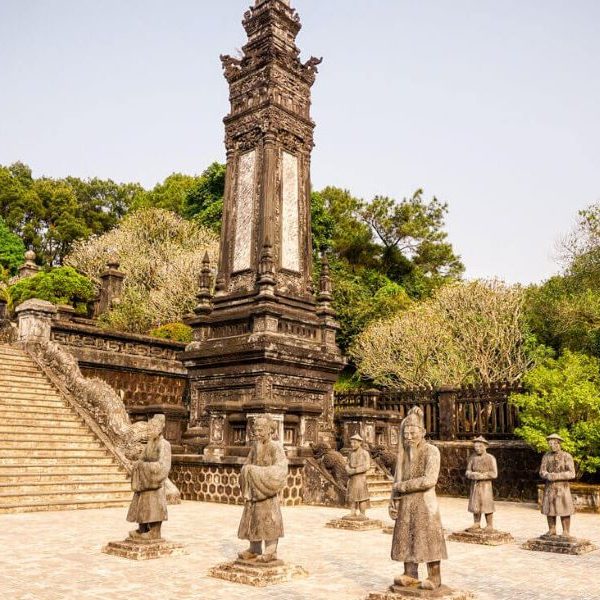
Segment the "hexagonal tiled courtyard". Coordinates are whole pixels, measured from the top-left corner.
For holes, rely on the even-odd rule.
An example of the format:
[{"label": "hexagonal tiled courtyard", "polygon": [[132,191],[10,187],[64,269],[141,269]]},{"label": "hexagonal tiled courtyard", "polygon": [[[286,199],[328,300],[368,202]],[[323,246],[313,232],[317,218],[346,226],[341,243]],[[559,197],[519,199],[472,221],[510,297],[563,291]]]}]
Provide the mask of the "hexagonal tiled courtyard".
[{"label": "hexagonal tiled courtyard", "polygon": [[[165,538],[186,544],[189,555],[137,563],[103,554],[99,551],[107,541],[123,539],[131,525],[125,522],[126,509],[112,509],[0,515],[0,591],[6,600],[107,600],[125,598],[129,600],[255,599],[266,600],[363,600],[370,591],[384,589],[402,566],[389,560],[391,536],[376,531],[356,532],[324,528],[327,521],[344,513],[339,509],[301,506],[283,508],[286,537],[281,541],[280,554],[284,559],[304,566],[310,573],[309,578],[265,589],[253,588],[206,577],[209,567],[233,558],[245,544],[235,538],[241,506],[196,502],[170,507],[170,519],[164,526]],[[473,591],[479,600],[543,600],[600,600],[600,550],[580,557],[548,554],[523,550],[517,544],[495,547],[487,547],[448,542],[449,560],[443,563],[443,575],[448,585]],[[533,505],[498,502],[497,527],[512,533],[519,543],[544,531],[545,521]],[[470,521],[465,499],[441,498],[443,523],[448,531],[464,528]],[[573,535],[589,537],[600,546],[600,515],[576,514],[573,523]],[[384,508],[370,510],[371,516],[389,521]]]}]

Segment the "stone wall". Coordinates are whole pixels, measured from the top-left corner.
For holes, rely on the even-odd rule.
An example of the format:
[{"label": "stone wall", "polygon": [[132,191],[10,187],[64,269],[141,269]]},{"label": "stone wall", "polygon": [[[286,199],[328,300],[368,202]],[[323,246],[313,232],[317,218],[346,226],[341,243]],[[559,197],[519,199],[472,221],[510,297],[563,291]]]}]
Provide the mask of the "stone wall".
[{"label": "stone wall", "polygon": [[[193,455],[174,455],[170,477],[180,491],[183,500],[190,500],[243,505],[239,481],[239,476],[243,463],[243,459],[239,460],[234,459],[208,460],[201,456]],[[287,482],[280,496],[281,504],[285,506],[296,506],[302,504],[303,474],[303,466],[301,461],[297,462],[292,461],[289,468]]]},{"label": "stone wall", "polygon": [[53,320],[51,326],[51,339],[70,352],[77,360],[82,373],[87,377],[97,377],[107,382],[121,397],[132,419],[143,419],[149,414],[161,412],[167,416],[165,436],[178,452],[181,448],[181,437],[188,420],[187,396],[188,388],[186,371],[177,354],[185,349],[185,344],[141,335],[113,331],[98,327],[94,321],[69,316]]},{"label": "stone wall", "polygon": [[[492,441],[488,449],[489,453],[495,456],[498,466],[499,477],[494,483],[494,494],[497,499],[517,501],[537,501],[537,485],[540,481],[538,471],[542,456],[536,452],[523,442],[515,441]],[[441,494],[455,496],[468,496],[470,483],[464,475],[469,455],[472,451],[472,443],[464,441],[434,441],[441,454],[441,465],[439,481],[437,491]]]}]

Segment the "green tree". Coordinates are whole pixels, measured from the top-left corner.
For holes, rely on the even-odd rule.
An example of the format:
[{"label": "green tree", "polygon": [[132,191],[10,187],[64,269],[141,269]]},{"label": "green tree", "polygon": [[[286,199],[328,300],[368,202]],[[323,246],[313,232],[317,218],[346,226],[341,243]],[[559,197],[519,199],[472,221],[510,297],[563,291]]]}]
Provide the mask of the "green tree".
[{"label": "green tree", "polygon": [[201,176],[188,191],[185,199],[183,213],[187,218],[192,218],[202,225],[218,233],[220,232],[222,219],[224,190],[225,186],[226,166],[215,161],[203,172]]},{"label": "green tree", "polygon": [[94,299],[96,293],[93,283],[86,277],[78,273],[72,267],[55,267],[32,276],[22,279],[9,287],[9,292],[14,308],[27,299],[35,298],[48,301],[57,304],[71,304],[79,313],[85,313],[87,309],[87,303]]},{"label": "green tree", "polygon": [[172,173],[163,182],[156,184],[152,190],[148,191],[142,190],[137,192],[132,208],[135,210],[141,208],[158,208],[174,212],[184,217],[186,209],[186,199],[188,195],[198,184],[201,178],[197,176],[192,176],[179,173]]},{"label": "green tree", "polygon": [[539,451],[547,450],[546,436],[556,432],[564,439],[563,448],[573,455],[579,474],[597,472],[600,468],[600,362],[595,358],[567,350],[557,359],[549,358],[523,376],[524,393],[511,395],[511,401],[519,408],[520,427],[515,430],[517,434]]},{"label": "green tree", "polygon": [[109,230],[120,220],[142,188],[136,184],[117,184],[109,180],[92,179],[86,181],[71,177],[63,179],[42,178],[33,179],[30,168],[20,162],[7,167],[0,167],[0,215],[10,230],[21,237],[26,246],[31,246],[36,253],[40,262],[46,265],[60,265],[74,240]]},{"label": "green tree", "polygon": [[364,203],[360,210],[361,217],[372,229],[383,246],[381,254],[381,270],[392,279],[401,283],[405,277],[416,271],[433,282],[433,287],[437,287],[443,283],[460,277],[464,269],[459,257],[455,255],[446,233],[443,229],[445,216],[447,212],[447,204],[439,202],[435,197],[428,202],[423,199],[423,191],[419,189],[409,198],[405,198],[399,202],[387,197],[376,196],[370,203]]},{"label": "green tree", "polygon": [[8,276],[16,274],[18,268],[24,261],[25,246],[20,237],[12,233],[8,228],[4,221],[0,216],[0,267],[5,270]]}]

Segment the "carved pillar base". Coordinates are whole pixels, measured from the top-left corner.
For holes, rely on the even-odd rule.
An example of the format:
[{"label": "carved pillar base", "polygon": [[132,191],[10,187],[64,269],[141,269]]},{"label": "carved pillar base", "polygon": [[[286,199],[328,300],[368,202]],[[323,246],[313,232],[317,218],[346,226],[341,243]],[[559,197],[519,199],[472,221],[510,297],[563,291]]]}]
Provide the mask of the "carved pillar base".
[{"label": "carved pillar base", "polygon": [[289,564],[279,560],[268,563],[261,564],[254,561],[236,560],[236,561],[219,565],[213,568],[209,572],[210,576],[238,583],[249,585],[256,587],[264,587],[277,584],[285,583],[294,579],[307,577],[308,573],[303,567],[296,565]]},{"label": "carved pillar base", "polygon": [[155,540],[135,540],[128,538],[122,541],[109,542],[106,546],[101,549],[103,553],[109,554],[132,560],[146,560],[160,558],[168,556],[175,556],[187,554],[187,552],[182,544],[167,541],[163,539]]}]

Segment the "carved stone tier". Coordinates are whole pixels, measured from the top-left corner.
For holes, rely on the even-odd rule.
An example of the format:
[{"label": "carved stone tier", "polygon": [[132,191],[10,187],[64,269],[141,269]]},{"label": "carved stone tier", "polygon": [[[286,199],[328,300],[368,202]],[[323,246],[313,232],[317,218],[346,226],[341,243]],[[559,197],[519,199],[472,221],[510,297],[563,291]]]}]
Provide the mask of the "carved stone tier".
[{"label": "carved stone tier", "polygon": [[365,531],[377,529],[381,529],[383,525],[381,520],[377,520],[373,519],[347,516],[339,519],[330,520],[325,526],[329,528],[344,529],[354,531]]},{"label": "carved stone tier", "polygon": [[568,536],[545,534],[537,538],[530,539],[521,546],[523,549],[564,554],[580,555],[594,551],[599,549],[595,545],[588,540],[575,538]]},{"label": "carved stone tier", "polygon": [[337,327],[332,310],[328,264],[324,260],[317,298],[313,291],[310,198],[310,155],[312,150],[314,124],[310,117],[310,93],[320,60],[314,58],[301,63],[295,40],[301,26],[297,12],[284,0],[259,0],[244,16],[243,25],[249,37],[240,57],[222,56],[223,70],[230,87],[230,112],[224,120],[227,163],[220,254],[214,297],[210,293],[209,269],[203,269],[199,282],[198,305],[188,321],[194,331],[194,339],[182,356],[191,380],[191,411],[189,429],[184,438],[186,445],[209,456],[238,455],[247,449],[249,416],[267,412],[280,423],[280,435],[288,449],[306,447],[320,439],[334,441],[332,387],[344,363],[335,341]]},{"label": "carved stone tier", "polygon": [[373,592],[368,595],[366,600],[401,600],[418,598],[429,599],[452,600],[472,600],[476,597],[469,591],[455,590],[443,585],[436,590],[423,590],[417,587],[405,587],[393,585],[384,592]]},{"label": "carved stone tier", "polygon": [[259,587],[263,587],[287,582],[299,578],[303,578],[308,576],[308,572],[301,566],[288,564],[280,560],[274,561],[270,563],[258,563],[255,561],[238,560],[220,565],[211,569],[208,574],[210,576],[238,583]]},{"label": "carved stone tier", "polygon": [[133,560],[146,560],[160,558],[170,556],[175,556],[187,554],[183,545],[162,539],[156,540],[135,540],[128,538],[122,541],[109,542],[102,550],[103,553],[109,554]]},{"label": "carved stone tier", "polygon": [[476,531],[471,531],[467,530],[463,531],[455,532],[448,536],[448,540],[466,543],[494,546],[513,543],[515,541],[512,535],[508,533],[495,530],[487,531],[483,528]]}]

